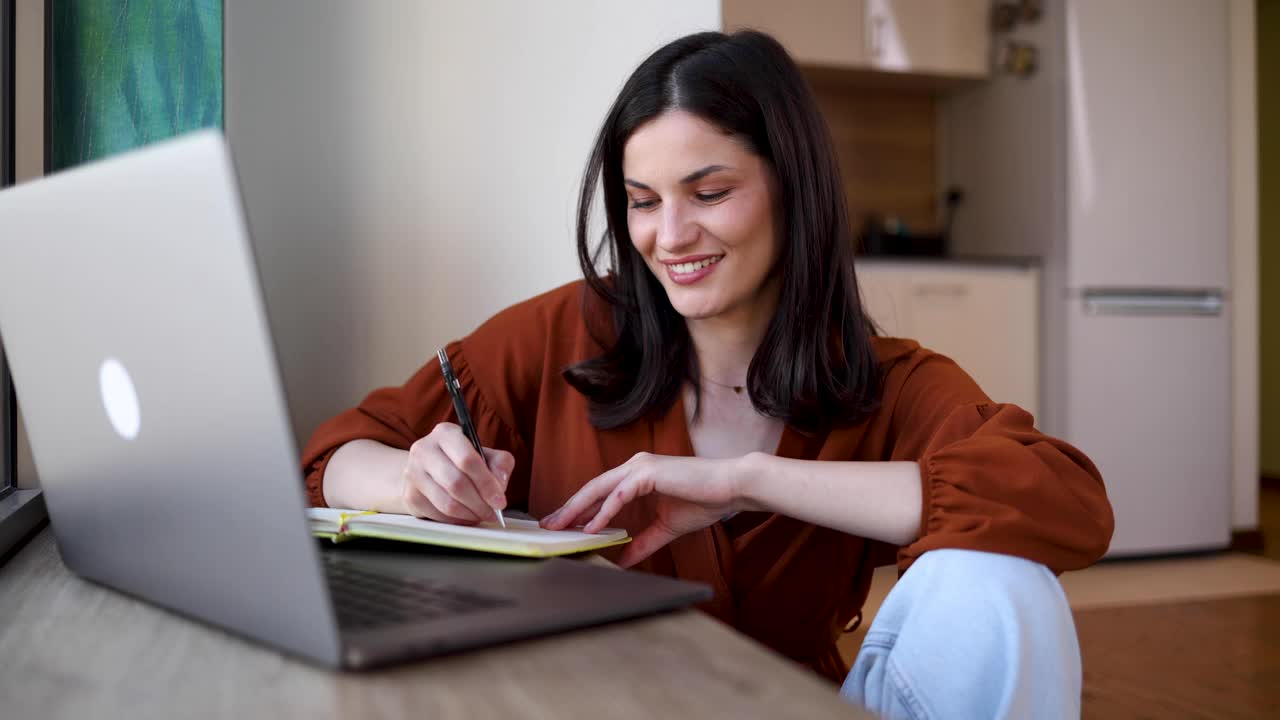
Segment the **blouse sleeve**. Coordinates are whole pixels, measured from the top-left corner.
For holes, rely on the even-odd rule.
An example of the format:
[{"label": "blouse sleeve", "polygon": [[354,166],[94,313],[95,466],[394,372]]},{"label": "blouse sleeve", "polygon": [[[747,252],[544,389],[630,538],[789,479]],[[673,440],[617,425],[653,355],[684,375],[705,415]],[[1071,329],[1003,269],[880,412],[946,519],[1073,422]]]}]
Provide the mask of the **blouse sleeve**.
[{"label": "blouse sleeve", "polygon": [[[560,360],[572,356],[583,333],[584,290],[580,280],[502,310],[463,339],[446,346],[482,445],[512,452],[516,464],[508,483],[508,502],[511,508],[527,508],[535,421],[543,388],[550,377],[559,377]],[[302,470],[309,504],[324,507],[323,478],[328,461],[340,446],[355,439],[371,439],[405,451],[440,422],[457,420],[437,362],[434,356],[402,386],[377,389],[356,406],[323,423],[311,436],[302,454]]]},{"label": "blouse sleeve", "polygon": [[[326,467],[333,454],[345,443],[358,439],[371,439],[405,451],[418,439],[428,434],[438,423],[448,421],[457,422],[450,397],[444,386],[439,362],[434,356],[402,386],[381,388],[372,392],[357,406],[347,410],[321,424],[313,434],[302,454],[302,464],[308,501],[313,506],[325,506],[322,484]],[[506,450],[515,456],[515,469],[509,481],[508,502],[513,508],[527,505],[528,481],[528,454],[526,442],[510,423],[498,415],[477,382],[475,370],[463,342],[453,342],[446,348],[483,446]]]},{"label": "blouse sleeve", "polygon": [[892,409],[891,460],[917,460],[923,481],[923,504],[919,539],[898,550],[898,565],[902,572],[921,554],[939,548],[973,549],[1023,557],[1044,564],[1056,573],[1086,567],[1101,557],[1108,547],[1115,523],[1099,470],[1078,448],[1037,431],[1031,414],[1014,405],[993,403],[969,376],[947,357],[922,350],[906,367],[893,370],[906,373]]}]

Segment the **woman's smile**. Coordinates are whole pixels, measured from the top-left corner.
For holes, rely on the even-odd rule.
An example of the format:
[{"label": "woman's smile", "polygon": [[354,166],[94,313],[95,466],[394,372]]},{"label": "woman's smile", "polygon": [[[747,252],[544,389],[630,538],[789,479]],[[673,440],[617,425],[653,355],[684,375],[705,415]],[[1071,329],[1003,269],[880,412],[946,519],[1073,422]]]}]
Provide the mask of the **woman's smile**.
[{"label": "woman's smile", "polygon": [[712,273],[726,255],[720,254],[707,255],[705,254],[660,261],[665,266],[669,278],[674,282],[681,285],[691,285],[700,281]]}]

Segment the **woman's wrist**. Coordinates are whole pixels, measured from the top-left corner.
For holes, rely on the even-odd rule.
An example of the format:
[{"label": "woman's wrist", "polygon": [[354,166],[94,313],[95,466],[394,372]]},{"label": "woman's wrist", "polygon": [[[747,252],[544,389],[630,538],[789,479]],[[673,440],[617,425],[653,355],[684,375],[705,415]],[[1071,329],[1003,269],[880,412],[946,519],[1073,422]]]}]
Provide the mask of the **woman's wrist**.
[{"label": "woman's wrist", "polygon": [[329,460],[322,482],[325,502],[331,506],[375,510],[380,512],[408,514],[404,501],[404,468],[408,458],[408,453],[372,440],[354,440],[340,447]]},{"label": "woman's wrist", "polygon": [[774,456],[758,451],[730,460],[729,479],[735,512],[767,511],[761,485],[769,478],[768,466]]}]

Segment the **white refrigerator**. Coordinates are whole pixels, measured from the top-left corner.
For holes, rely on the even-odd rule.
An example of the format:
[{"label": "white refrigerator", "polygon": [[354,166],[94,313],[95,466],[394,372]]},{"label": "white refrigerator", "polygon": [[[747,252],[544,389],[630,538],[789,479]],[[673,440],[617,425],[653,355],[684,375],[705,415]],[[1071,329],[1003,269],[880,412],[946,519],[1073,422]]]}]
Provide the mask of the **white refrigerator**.
[{"label": "white refrigerator", "polygon": [[1067,242],[1065,248],[1065,351],[1064,435],[1084,449],[1102,470],[1117,520],[1111,555],[1129,555],[1223,548],[1230,544],[1231,419],[1229,281],[1229,59],[1227,2],[1212,0],[1081,0],[1067,3],[1065,32],[1067,103]]},{"label": "white refrigerator", "polygon": [[1230,382],[1228,0],[1048,0],[1044,19],[1014,35],[1041,48],[1041,68],[1031,78],[996,77],[985,86],[960,93],[944,104],[949,180],[962,186],[975,207],[961,207],[956,240],[962,253],[1032,252],[1043,257],[1045,288],[1042,300],[1042,428],[1080,447],[1101,469],[1117,520],[1109,556],[1139,556],[1219,549],[1230,545],[1231,413]]}]

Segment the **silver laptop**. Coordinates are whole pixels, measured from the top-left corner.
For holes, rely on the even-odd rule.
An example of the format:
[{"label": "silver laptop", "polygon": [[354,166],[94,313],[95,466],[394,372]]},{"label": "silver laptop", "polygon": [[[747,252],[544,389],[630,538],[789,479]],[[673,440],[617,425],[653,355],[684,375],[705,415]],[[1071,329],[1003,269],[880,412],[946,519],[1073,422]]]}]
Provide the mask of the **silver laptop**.
[{"label": "silver laptop", "polygon": [[711,597],[703,585],[561,559],[541,561],[492,557],[407,545],[324,548],[309,533],[296,450],[230,156],[220,134],[206,130],[0,192],[0,328],[58,545],[67,567],[86,578],[327,666],[362,668],[590,625],[688,605]]}]

